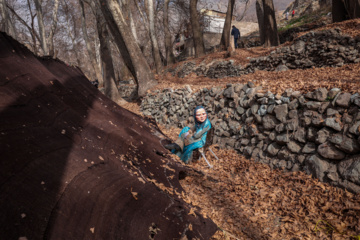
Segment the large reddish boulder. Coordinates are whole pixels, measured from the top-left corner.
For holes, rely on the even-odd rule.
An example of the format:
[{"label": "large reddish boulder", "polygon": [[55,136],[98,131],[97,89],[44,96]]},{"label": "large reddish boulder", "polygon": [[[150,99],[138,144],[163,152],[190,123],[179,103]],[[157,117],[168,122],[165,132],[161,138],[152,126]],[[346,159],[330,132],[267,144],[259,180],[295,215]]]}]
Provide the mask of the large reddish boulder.
[{"label": "large reddish boulder", "polygon": [[209,219],[203,217],[179,197],[183,190],[179,183],[179,173],[187,169],[166,155],[161,140],[166,138],[151,121],[140,117],[118,106],[94,88],[78,68],[69,66],[58,60],[36,57],[27,48],[0,32],[0,225],[0,239],[165,239],[180,239],[181,237],[207,239],[211,237],[216,230],[216,225]]}]

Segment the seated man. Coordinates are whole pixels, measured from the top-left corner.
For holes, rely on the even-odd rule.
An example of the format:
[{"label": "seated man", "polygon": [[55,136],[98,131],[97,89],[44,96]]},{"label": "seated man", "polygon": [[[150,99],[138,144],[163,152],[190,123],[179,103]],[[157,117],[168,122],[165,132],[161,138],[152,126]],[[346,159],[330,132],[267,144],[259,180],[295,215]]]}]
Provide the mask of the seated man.
[{"label": "seated man", "polygon": [[192,130],[188,127],[183,128],[179,135],[178,139],[174,143],[163,146],[168,149],[172,150],[172,152],[179,156],[183,162],[187,163],[191,161],[192,159],[193,150],[203,147],[205,145],[206,141],[207,132],[211,129],[211,124],[206,112],[205,108],[201,106],[195,107],[194,114],[195,126]]}]

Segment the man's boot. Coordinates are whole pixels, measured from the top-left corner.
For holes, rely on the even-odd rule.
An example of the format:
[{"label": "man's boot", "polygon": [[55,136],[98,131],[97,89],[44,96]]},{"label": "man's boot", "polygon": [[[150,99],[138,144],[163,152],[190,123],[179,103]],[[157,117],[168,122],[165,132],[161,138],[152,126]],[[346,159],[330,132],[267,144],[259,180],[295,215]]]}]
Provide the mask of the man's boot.
[{"label": "man's boot", "polygon": [[181,147],[177,144],[176,143],[172,143],[170,144],[164,145],[165,148],[171,150],[181,151]]}]

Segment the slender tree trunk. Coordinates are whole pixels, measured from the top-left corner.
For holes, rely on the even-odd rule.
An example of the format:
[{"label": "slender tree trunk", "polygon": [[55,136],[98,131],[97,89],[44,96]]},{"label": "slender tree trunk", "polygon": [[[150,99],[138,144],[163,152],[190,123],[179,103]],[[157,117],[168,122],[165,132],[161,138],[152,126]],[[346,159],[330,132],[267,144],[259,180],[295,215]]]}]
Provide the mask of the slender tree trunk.
[{"label": "slender tree trunk", "polygon": [[359,18],[360,16],[360,0],[332,0],[332,14],[333,22],[339,22],[350,19]]},{"label": "slender tree trunk", "polygon": [[54,5],[53,12],[52,16],[53,20],[50,31],[49,36],[47,41],[49,44],[49,54],[50,56],[54,56],[54,36],[57,25],[58,18],[57,17],[58,8],[59,4],[59,0],[54,0]]},{"label": "slender tree trunk", "polygon": [[102,1],[99,0],[100,6],[107,23],[115,41],[120,51],[124,61],[135,78],[137,82],[138,86],[138,95],[142,97],[146,94],[146,91],[157,84],[157,83],[143,55],[132,34],[128,34],[131,32],[124,18],[121,10],[117,1],[113,0],[108,0]]},{"label": "slender tree trunk", "polygon": [[265,42],[264,31],[264,11],[263,0],[256,0],[256,11],[258,22],[259,27],[260,41],[260,42],[262,46]]},{"label": "slender tree trunk", "polygon": [[147,1],[148,5],[148,9],[149,17],[148,16],[149,21],[150,37],[152,45],[152,49],[156,71],[156,73],[160,73],[162,69],[162,64],[160,55],[159,51],[158,42],[156,36],[155,30],[154,11],[154,5],[153,0],[149,0]]},{"label": "slender tree trunk", "polygon": [[280,44],[279,40],[275,15],[273,0],[263,0],[264,12],[264,36],[265,40],[264,47],[277,46]]},{"label": "slender tree trunk", "polygon": [[223,30],[221,39],[220,43],[220,47],[227,50],[230,45],[230,32],[232,19],[235,0],[229,0],[228,2],[228,6],[227,10],[226,17]]},{"label": "slender tree trunk", "polygon": [[197,4],[198,0],[190,0],[190,17],[192,28],[193,34],[193,38],[195,50],[195,57],[200,57],[204,55],[205,55],[205,50],[203,38],[203,32],[202,32],[199,20],[199,18],[197,10]]},{"label": "slender tree trunk", "polygon": [[34,0],[35,5],[37,14],[37,18],[38,22],[40,39],[41,46],[44,53],[44,55],[48,55],[49,53],[47,45],[45,29],[44,24],[43,18],[42,7],[41,5],[42,1],[40,0]]},{"label": "slender tree trunk", "polygon": [[[116,85],[115,76],[112,57],[111,54],[111,49],[107,27],[106,23],[102,15],[101,9],[96,7],[96,15],[97,27],[98,35],[100,43],[100,54],[102,63],[103,71],[104,86],[105,90],[105,95],[120,105],[126,102],[120,96],[118,89]],[[95,5],[94,3],[91,4]]]},{"label": "slender tree trunk", "polygon": [[[76,40],[75,42],[76,36],[76,31],[77,27],[76,23],[75,18],[73,15],[69,16],[71,14],[70,11],[69,7],[66,1],[67,0],[63,0],[62,3],[65,14],[67,27],[66,27],[68,34],[69,38],[71,39],[72,45],[72,51],[75,55],[77,64],[79,66],[81,66],[81,63],[78,52],[75,47],[76,45]],[[72,30],[74,30],[74,34],[73,35]]]},{"label": "slender tree trunk", "polygon": [[0,14],[2,17],[2,21],[0,30],[5,32],[9,35],[16,39],[16,30],[12,20],[11,19],[9,15],[7,5],[6,0],[0,0]]},{"label": "slender tree trunk", "polygon": [[166,65],[169,65],[175,63],[175,58],[173,52],[172,41],[170,32],[169,27],[169,17],[168,19],[169,11],[169,4],[170,0],[165,0],[164,5],[164,16],[163,20],[164,28],[165,41],[166,59]]},{"label": "slender tree trunk", "polygon": [[96,57],[91,47],[90,41],[87,34],[86,24],[85,17],[85,12],[84,5],[82,1],[83,0],[79,0],[79,1],[81,8],[81,16],[82,26],[83,38],[84,38],[88,54],[94,70],[95,72],[96,78],[97,78],[99,82],[99,86],[103,86],[104,83],[103,80],[102,76],[101,71],[99,68],[99,66],[96,60]]}]

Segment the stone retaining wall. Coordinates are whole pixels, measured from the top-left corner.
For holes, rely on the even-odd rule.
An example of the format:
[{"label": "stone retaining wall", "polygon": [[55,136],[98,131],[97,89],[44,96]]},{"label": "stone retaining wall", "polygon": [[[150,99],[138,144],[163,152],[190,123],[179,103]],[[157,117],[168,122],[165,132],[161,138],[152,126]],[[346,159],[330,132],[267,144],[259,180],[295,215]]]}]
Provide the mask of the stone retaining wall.
[{"label": "stone retaining wall", "polygon": [[208,64],[204,63],[196,66],[195,62],[190,61],[176,67],[167,69],[167,71],[182,78],[193,72],[200,76],[205,76],[211,78],[234,77],[255,72],[256,70],[277,71],[285,71],[289,69],[303,69],[315,67],[325,67],[323,66],[338,67],[350,63],[356,63],[360,62],[360,39],[342,35],[340,29],[332,29],[321,31],[312,31],[296,39],[292,45],[280,47],[275,50],[268,56],[250,59],[250,63],[244,66],[235,64],[233,60],[226,61],[216,60]]},{"label": "stone retaining wall", "polygon": [[219,87],[210,89],[203,89],[199,92],[193,93],[189,86],[175,91],[168,89],[148,94],[143,100],[141,107],[143,113],[154,118],[158,123],[169,126],[183,127],[193,122],[192,111],[198,105],[205,106],[215,130],[214,140],[220,147],[235,149],[246,156],[267,164],[274,168],[283,168],[289,171],[304,171],[325,182],[329,182],[336,186],[343,187],[353,192],[360,193],[360,154],[360,125],[360,95],[343,92],[338,89],[329,90],[322,88],[304,95],[299,92],[288,89],[281,95],[275,95],[270,92],[263,92],[261,88],[250,82],[246,84],[228,84],[225,90]]}]

